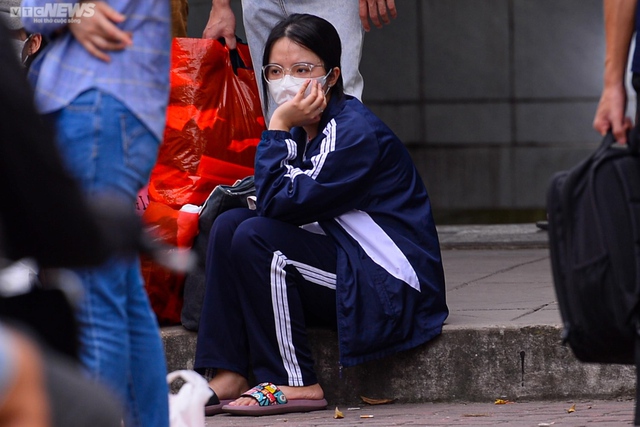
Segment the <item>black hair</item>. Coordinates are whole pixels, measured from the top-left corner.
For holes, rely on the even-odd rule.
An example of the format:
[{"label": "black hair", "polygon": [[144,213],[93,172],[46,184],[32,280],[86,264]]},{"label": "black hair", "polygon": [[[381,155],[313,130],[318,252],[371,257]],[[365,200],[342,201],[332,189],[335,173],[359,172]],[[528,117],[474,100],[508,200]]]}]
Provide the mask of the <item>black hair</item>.
[{"label": "black hair", "polygon": [[[335,68],[340,68],[341,48],[341,41],[337,31],[333,25],[324,19],[310,14],[292,14],[280,22],[272,29],[266,42],[263,57],[263,66],[268,64],[271,51],[274,44],[279,40],[285,37],[297,44],[315,53],[322,61],[327,72]],[[344,92],[342,72],[334,85],[330,90],[333,96],[343,97]],[[266,111],[268,108],[268,92],[266,80],[261,72],[263,84],[263,99]]]}]

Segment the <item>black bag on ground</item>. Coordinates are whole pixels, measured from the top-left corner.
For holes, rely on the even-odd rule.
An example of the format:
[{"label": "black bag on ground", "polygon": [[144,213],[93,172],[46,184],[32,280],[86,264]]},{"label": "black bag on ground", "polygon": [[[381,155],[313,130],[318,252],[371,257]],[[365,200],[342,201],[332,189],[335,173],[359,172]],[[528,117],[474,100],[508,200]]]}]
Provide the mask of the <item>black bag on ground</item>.
[{"label": "black bag on ground", "polygon": [[205,290],[205,265],[208,240],[211,227],[215,219],[222,213],[230,209],[249,206],[248,198],[255,195],[254,176],[249,176],[231,185],[219,185],[214,188],[205,202],[200,213],[198,222],[199,232],[195,238],[192,249],[198,258],[197,266],[185,278],[183,296],[184,300],[181,315],[181,323],[188,330],[197,331],[201,313]]},{"label": "black bag on ground", "polygon": [[[576,357],[583,362],[600,363],[635,364],[640,368],[640,341],[638,337],[638,303],[640,299],[640,159],[638,155],[638,136],[635,128],[631,133],[628,145],[616,144],[613,135],[609,133],[595,152],[570,170],[557,173],[552,177],[547,194],[547,208],[549,228],[549,245],[554,284],[563,323],[563,342],[568,343]],[[636,425],[640,424],[640,407],[636,405]]]}]

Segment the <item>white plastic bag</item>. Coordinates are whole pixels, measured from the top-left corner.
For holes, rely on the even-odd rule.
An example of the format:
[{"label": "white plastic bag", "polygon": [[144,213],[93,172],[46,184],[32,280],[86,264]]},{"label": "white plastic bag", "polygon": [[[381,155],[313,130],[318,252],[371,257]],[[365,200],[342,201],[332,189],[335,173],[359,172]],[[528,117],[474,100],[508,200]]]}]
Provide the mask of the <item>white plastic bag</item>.
[{"label": "white plastic bag", "polygon": [[189,370],[180,370],[171,372],[167,376],[167,382],[170,386],[173,381],[179,378],[183,379],[185,382],[176,394],[169,393],[169,405],[170,427],[205,427],[205,417],[204,408],[206,403],[213,393],[205,379],[195,371]]}]

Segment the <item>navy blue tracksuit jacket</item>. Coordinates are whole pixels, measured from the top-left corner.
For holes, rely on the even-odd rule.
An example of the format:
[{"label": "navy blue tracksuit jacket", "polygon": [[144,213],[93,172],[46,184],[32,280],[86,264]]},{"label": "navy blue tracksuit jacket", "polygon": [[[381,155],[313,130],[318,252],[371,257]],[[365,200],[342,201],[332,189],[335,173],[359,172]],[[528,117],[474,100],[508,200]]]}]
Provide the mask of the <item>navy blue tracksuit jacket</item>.
[{"label": "navy blue tracksuit jacket", "polygon": [[294,128],[291,133],[280,131],[265,131],[256,154],[255,173],[258,214],[302,226],[316,222],[335,242],[338,248],[336,295],[340,361],[343,366],[350,366],[417,346],[439,335],[448,312],[445,300],[444,277],[437,234],[426,189],[404,145],[388,127],[356,98],[346,96],[342,98],[332,97],[323,115],[317,136],[309,142],[303,128]]}]

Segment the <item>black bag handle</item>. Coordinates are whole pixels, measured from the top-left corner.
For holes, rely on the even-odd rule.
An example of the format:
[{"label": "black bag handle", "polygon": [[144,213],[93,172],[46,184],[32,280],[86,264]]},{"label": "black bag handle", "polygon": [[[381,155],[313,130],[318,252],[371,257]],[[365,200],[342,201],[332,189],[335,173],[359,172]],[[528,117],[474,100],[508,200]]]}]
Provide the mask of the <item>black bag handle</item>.
[{"label": "black bag handle", "polygon": [[[229,50],[229,54],[232,67],[234,74],[238,74],[237,72],[238,68],[243,69],[248,69],[248,68],[238,53],[237,49]],[[226,45],[225,40],[223,37],[216,39],[224,46]],[[244,41],[240,37],[236,36],[236,43],[240,43],[244,44]]]},{"label": "black bag handle", "polygon": [[[631,129],[631,130],[627,132],[627,149],[631,154],[636,155],[640,152],[640,130],[637,125]],[[604,137],[600,146],[598,150],[605,150],[616,143],[616,140],[611,129],[609,129]]]}]

